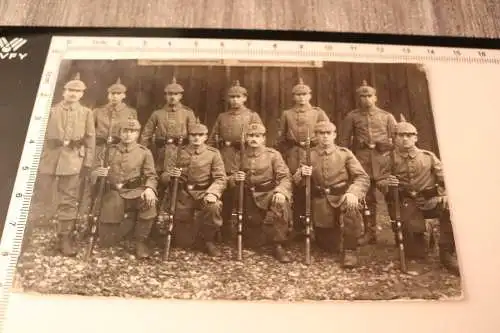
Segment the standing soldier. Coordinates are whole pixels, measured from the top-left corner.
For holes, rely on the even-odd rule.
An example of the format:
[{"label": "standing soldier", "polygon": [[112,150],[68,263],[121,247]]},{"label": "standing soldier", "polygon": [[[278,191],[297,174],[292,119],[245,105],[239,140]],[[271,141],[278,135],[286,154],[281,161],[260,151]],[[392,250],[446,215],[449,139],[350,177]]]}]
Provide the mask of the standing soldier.
[{"label": "standing soldier", "polygon": [[[168,187],[174,177],[179,177],[179,186],[174,217],[175,222],[173,231],[176,245],[180,247],[191,247],[199,240],[203,241],[203,246],[210,256],[219,256],[220,252],[214,244],[216,233],[222,224],[222,204],[221,197],[227,185],[226,173],[221,155],[217,149],[205,144],[208,136],[208,130],[205,125],[199,123],[189,125],[189,144],[181,149],[177,158],[165,160],[165,167],[160,180]],[[168,195],[164,207],[169,207],[169,201],[172,196]],[[200,235],[201,239],[196,238]]]},{"label": "standing soldier", "polygon": [[375,244],[377,240],[377,224],[376,220],[377,208],[375,179],[379,176],[380,163],[384,163],[388,160],[389,156],[388,152],[392,149],[392,139],[396,123],[394,116],[390,113],[377,107],[376,105],[377,99],[375,88],[368,86],[366,81],[363,81],[361,86],[356,90],[359,100],[360,107],[349,112],[346,116],[343,122],[339,139],[339,145],[348,148],[352,150],[371,179],[371,185],[366,197],[366,204],[370,214],[364,216],[364,228],[365,232],[364,237],[360,241],[361,244]]},{"label": "standing soldier", "polygon": [[[216,120],[208,140],[209,144],[219,149],[223,159],[226,172],[238,167],[235,163],[240,147],[242,134],[250,123],[263,123],[258,113],[249,109],[244,105],[247,100],[247,90],[241,86],[238,80],[228,90],[229,107],[227,111],[219,114]],[[223,200],[224,204],[223,211],[224,225],[223,233],[225,239],[229,239],[231,234],[229,218],[232,208],[231,191],[225,191]]]},{"label": "standing soldier", "polygon": [[304,165],[298,168],[293,178],[295,184],[304,186],[304,176],[311,176],[312,215],[317,243],[319,247],[332,252],[340,251],[342,255],[341,262],[345,268],[351,268],[357,265],[358,238],[361,234],[362,218],[360,211],[360,203],[369,188],[370,180],[368,175],[352,152],[346,148],[338,146],[334,143],[336,136],[336,127],[332,122],[322,121],[315,126],[315,134],[318,139],[318,144],[311,152],[311,166]]},{"label": "standing soldier", "polygon": [[[104,156],[105,146],[109,144],[116,144],[120,141],[119,132],[121,123],[129,118],[137,119],[137,112],[134,108],[130,107],[123,102],[126,96],[127,88],[121,82],[119,77],[116,82],[109,87],[107,91],[108,104],[93,110],[96,132],[96,145],[94,163],[94,167],[100,166],[103,161]],[[90,191],[86,191],[82,206],[84,215],[89,208],[91,198]]]},{"label": "standing soldier", "polygon": [[105,246],[112,245],[125,236],[133,229],[134,233],[136,254],[137,258],[148,258],[149,250],[145,242],[150,232],[154,220],[157,215],[156,209],[158,177],[154,165],[154,161],[151,151],[147,148],[137,143],[141,126],[135,118],[122,121],[118,129],[118,134],[121,142],[111,147],[109,154],[109,168],[97,167],[92,173],[94,177],[107,177],[107,188],[102,200],[102,209],[99,218],[99,239],[101,244]]},{"label": "standing soldier", "polygon": [[[330,121],[325,111],[318,107],[312,106],[310,103],[312,90],[309,86],[304,84],[303,80],[300,78],[298,84],[293,87],[292,92],[295,104],[292,108],[284,111],[281,116],[277,144],[277,148],[282,154],[292,174],[294,174],[301,164],[304,163],[306,153],[305,148],[305,144],[308,133],[314,133],[315,124],[321,121]],[[293,214],[297,231],[302,230],[303,226],[298,221],[298,217],[304,212],[305,193],[294,187],[293,196]],[[316,143],[316,139],[313,135],[311,142],[312,148]]]},{"label": "standing soldier", "polygon": [[407,257],[411,259],[421,259],[426,257],[425,224],[425,219],[439,218],[440,225],[439,248],[441,263],[454,274],[459,275],[453,231],[445,188],[442,163],[433,152],[417,148],[416,144],[417,140],[417,129],[410,123],[403,121],[397,124],[396,130],[395,147],[392,158],[386,161],[381,167],[381,172],[376,186],[386,195],[391,214],[393,210],[390,187],[399,186],[401,220],[403,227],[404,243]]},{"label": "standing soldier", "polygon": [[280,153],[276,150],[265,146],[265,140],[266,128],[260,123],[250,124],[246,134],[247,147],[241,169],[239,166],[241,161],[237,161],[238,165],[229,178],[229,185],[233,188],[237,187],[238,182],[245,181],[245,196],[243,234],[249,236],[259,233],[264,233],[265,243],[271,243],[274,248],[274,255],[281,262],[285,263],[290,262],[290,258],[286,255],[282,245],[288,238],[288,227],[291,221],[291,208],[292,184],[290,172]]},{"label": "standing soldier", "polygon": [[80,75],[76,74],[75,78],[64,85],[63,100],[51,109],[46,130],[45,143],[39,166],[40,177],[38,187],[40,203],[44,207],[49,207],[53,205],[51,196],[41,192],[51,188],[55,188],[56,215],[58,219],[57,229],[60,251],[66,256],[75,256],[77,251],[74,245],[73,232],[76,225],[75,221],[78,211],[78,197],[81,175],[87,175],[93,163],[95,144],[95,127],[92,112],[89,108],[82,106],[79,102],[86,89],[85,83],[80,80]]},{"label": "standing soldier", "polygon": [[184,90],[174,77],[171,83],[166,86],[165,91],[167,104],[161,109],[154,111],[145,124],[141,138],[140,143],[147,147],[156,146],[155,167],[159,175],[163,172],[164,161],[167,159],[175,158],[177,146],[182,145],[187,135],[188,126],[196,122],[194,111],[181,103]]}]

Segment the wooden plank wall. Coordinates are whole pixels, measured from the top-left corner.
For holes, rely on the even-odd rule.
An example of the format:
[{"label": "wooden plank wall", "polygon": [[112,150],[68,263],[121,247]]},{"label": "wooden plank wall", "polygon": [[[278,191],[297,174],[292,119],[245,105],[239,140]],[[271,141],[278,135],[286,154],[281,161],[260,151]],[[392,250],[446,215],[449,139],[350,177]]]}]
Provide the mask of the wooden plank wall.
[{"label": "wooden plank wall", "polygon": [[324,109],[334,123],[339,124],[347,112],[356,107],[355,90],[364,79],[377,88],[379,107],[393,113],[398,118],[401,113],[419,129],[419,146],[439,154],[426,74],[413,64],[404,64],[325,62],[322,67],[237,67],[215,66],[141,66],[134,60],[66,60],[60,70],[54,101],[59,101],[63,84],[78,71],[88,87],[82,102],[90,108],[106,103],[106,88],[119,77],[128,88],[127,103],[138,109],[140,121],[144,124],[152,111],[162,106],[164,102],[163,88],[171,81],[173,74],[185,90],[183,102],[192,109],[209,128],[213,125],[217,114],[226,109],[225,96],[228,87],[237,79],[249,90],[247,106],[260,114],[268,129],[268,144],[274,144],[278,118],[283,110],[293,105],[291,90],[300,76],[313,90],[312,104],[317,105]]}]

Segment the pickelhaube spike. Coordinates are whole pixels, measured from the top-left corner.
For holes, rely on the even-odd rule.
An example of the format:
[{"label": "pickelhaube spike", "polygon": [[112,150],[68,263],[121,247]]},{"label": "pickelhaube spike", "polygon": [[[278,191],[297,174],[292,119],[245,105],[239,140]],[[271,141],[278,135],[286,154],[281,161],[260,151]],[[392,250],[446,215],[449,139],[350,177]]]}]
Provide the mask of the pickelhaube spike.
[{"label": "pickelhaube spike", "polygon": [[120,77],[118,77],[116,83],[117,84],[121,84],[121,80]]},{"label": "pickelhaube spike", "polygon": [[239,87],[240,85],[240,81],[239,80],[235,80],[234,86],[235,86]]},{"label": "pickelhaube spike", "polygon": [[240,81],[239,80],[235,80],[232,86],[229,88],[228,93],[229,96],[234,95],[247,95],[247,90],[243,87],[240,85]]},{"label": "pickelhaube spike", "polygon": [[299,84],[303,85],[304,83],[303,78],[301,77],[299,77],[298,81],[298,85]]},{"label": "pickelhaube spike", "polygon": [[311,92],[311,88],[307,85],[305,84],[303,79],[301,78],[303,77],[299,77],[298,82],[292,89],[292,94],[298,94],[309,93]]},{"label": "pickelhaube spike", "polygon": [[407,121],[403,114],[401,112],[400,117],[400,122],[407,122]]},{"label": "pickelhaube spike", "polygon": [[366,80],[362,80],[361,86],[368,86],[368,84]]},{"label": "pickelhaube spike", "polygon": [[77,72],[72,80],[68,81],[65,85],[64,88],[67,89],[79,90],[81,91],[86,90],[86,86],[84,82],[80,80],[80,74],[81,73]]},{"label": "pickelhaube spike", "polygon": [[171,83],[174,84],[178,83],[177,82],[177,81],[175,77],[176,76],[173,76],[172,81]]},{"label": "pickelhaube spike", "polygon": [[80,80],[80,74],[78,71],[75,75],[74,80]]}]

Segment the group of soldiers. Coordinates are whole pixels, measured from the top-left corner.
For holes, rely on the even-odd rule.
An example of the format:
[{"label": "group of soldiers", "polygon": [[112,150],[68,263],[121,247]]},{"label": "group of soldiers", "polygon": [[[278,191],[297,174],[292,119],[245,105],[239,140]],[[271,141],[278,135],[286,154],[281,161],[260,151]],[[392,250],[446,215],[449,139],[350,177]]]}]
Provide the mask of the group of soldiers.
[{"label": "group of soldiers", "polygon": [[[425,241],[425,219],[438,217],[440,225],[439,252],[442,266],[459,275],[452,227],[444,186],[442,165],[434,153],[416,147],[417,133],[416,127],[405,121],[397,122],[392,114],[377,107],[376,90],[364,81],[356,91],[360,106],[345,116],[337,141],[337,129],[323,109],[310,104],[312,89],[301,80],[291,89],[295,105],[282,113],[276,147],[266,147],[266,128],[258,113],[246,107],[247,90],[236,81],[227,91],[228,109],[219,114],[211,131],[196,117],[195,112],[181,102],[184,89],[175,79],[164,88],[166,105],[153,112],[141,130],[136,110],[124,103],[128,89],[119,80],[108,88],[108,104],[92,110],[79,103],[87,87],[78,75],[64,85],[63,100],[51,108],[46,134],[46,140],[39,167],[38,189],[43,190],[53,184],[58,197],[56,213],[60,251],[67,256],[77,255],[74,232],[79,216],[88,215],[99,200],[97,235],[102,246],[111,246],[128,235],[134,238],[136,258],[149,257],[148,238],[163,238],[170,225],[175,246],[201,249],[211,256],[221,256],[218,239],[233,241],[235,233],[247,241],[254,239],[258,247],[270,245],[276,259],[284,263],[292,261],[285,247],[292,240],[310,237],[318,247],[333,253],[340,253],[342,267],[357,267],[359,246],[377,243],[377,215],[376,188],[386,196],[391,220],[395,220],[391,188],[397,188],[407,259],[424,260],[428,255]],[[80,200],[79,190],[82,179],[88,184],[87,200]],[[166,211],[174,217],[174,223],[166,226],[162,217]],[[47,205],[42,199],[51,197],[41,192],[38,204]],[[310,217],[311,225],[304,225],[304,215]]]}]

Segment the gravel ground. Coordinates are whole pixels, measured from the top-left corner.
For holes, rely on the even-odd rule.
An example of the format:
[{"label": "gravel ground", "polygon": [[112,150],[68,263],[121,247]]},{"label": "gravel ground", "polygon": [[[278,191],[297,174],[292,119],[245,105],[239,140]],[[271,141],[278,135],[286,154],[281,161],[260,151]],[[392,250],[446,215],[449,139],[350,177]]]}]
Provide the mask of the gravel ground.
[{"label": "gravel ground", "polygon": [[17,285],[26,292],[150,298],[252,300],[278,300],[291,301],[314,300],[334,300],[455,299],[462,297],[460,279],[440,267],[436,254],[432,254],[425,263],[414,263],[412,267],[419,271],[419,275],[400,273],[397,252],[392,242],[392,234],[385,223],[380,231],[380,244],[363,247],[360,252],[360,268],[345,271],[339,265],[337,256],[312,248],[313,263],[309,266],[304,265],[303,243],[294,243],[286,249],[295,261],[287,265],[279,263],[267,252],[243,251],[243,262],[233,261],[235,248],[225,245],[221,246],[224,255],[220,258],[211,258],[200,252],[173,249],[171,262],[161,262],[159,247],[153,247],[153,258],[138,261],[132,254],[132,243],[125,241],[115,248],[103,249],[96,247],[92,261],[86,265],[81,259],[85,242],[79,242],[80,254],[74,258],[64,258],[54,251],[55,243],[53,229],[39,226],[33,230],[30,244],[21,255],[18,266]]}]

